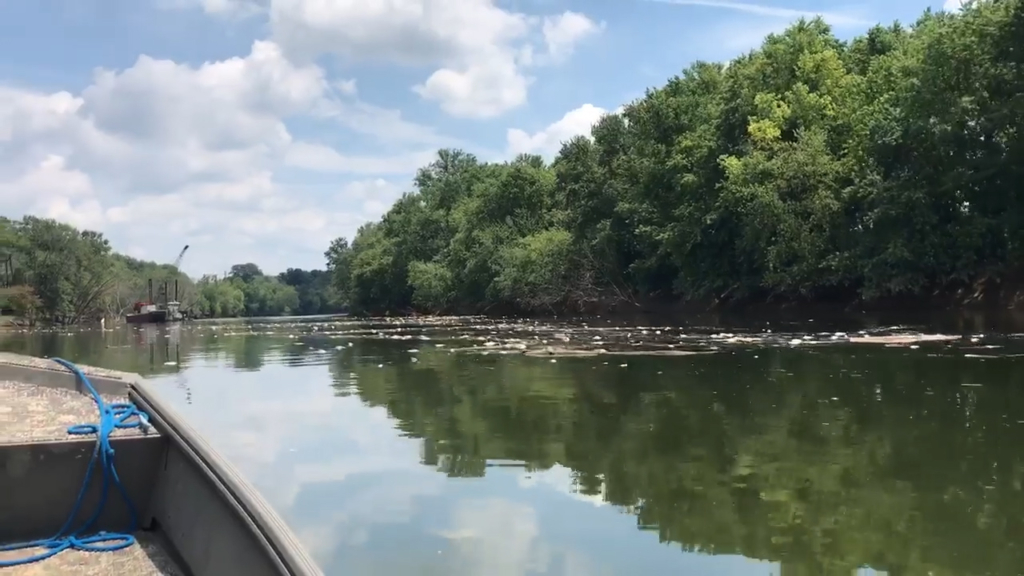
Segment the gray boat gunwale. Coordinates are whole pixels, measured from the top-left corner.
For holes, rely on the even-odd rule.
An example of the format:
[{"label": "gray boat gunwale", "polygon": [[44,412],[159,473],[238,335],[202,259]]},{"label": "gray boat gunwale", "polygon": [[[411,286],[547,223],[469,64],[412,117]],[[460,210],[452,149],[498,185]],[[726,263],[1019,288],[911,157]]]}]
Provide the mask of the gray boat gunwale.
[{"label": "gray boat gunwale", "polygon": [[[196,556],[195,534],[180,533],[181,540],[166,532],[162,520],[173,520],[158,512],[155,500],[162,494],[166,504],[188,497],[179,490],[167,490],[179,482],[192,483],[201,493],[206,491],[220,502],[222,518],[237,527],[254,548],[242,563],[262,574],[279,574],[283,576],[324,576],[322,572],[288,527],[254,487],[225,459],[165,400],[161,399],[153,384],[137,374],[109,370],[83,365],[78,366],[101,395],[126,397],[147,414],[161,441],[157,448],[156,479],[150,487],[154,501],[139,510],[140,529],[153,530],[169,545],[168,551],[184,573],[205,576],[210,572],[190,564],[190,559],[208,567],[205,551]],[[0,353],[0,379],[43,388],[70,390],[85,393],[84,386],[77,376],[48,359],[9,353]],[[63,453],[62,445],[70,447],[94,442],[82,437],[49,440],[35,439],[11,443],[0,442],[0,448],[7,451],[49,446]],[[111,438],[114,443],[143,440],[146,435]],[[225,574],[223,561],[229,557],[220,554],[218,575]],[[242,575],[247,569],[238,566],[225,572]],[[192,470],[182,476],[181,463]],[[255,557],[264,558],[254,565]],[[234,549],[239,552],[236,538]],[[198,481],[207,488],[199,488]]]},{"label": "gray boat gunwale", "polygon": [[215,488],[242,517],[272,558],[277,560],[279,570],[284,574],[299,576],[321,576],[322,572],[309,556],[287,526],[265,500],[238,472],[230,463],[218,454],[185,419],[157,395],[150,384],[139,377],[128,381],[129,398],[141,410],[147,413],[155,428],[181,448],[183,453],[212,480]]}]

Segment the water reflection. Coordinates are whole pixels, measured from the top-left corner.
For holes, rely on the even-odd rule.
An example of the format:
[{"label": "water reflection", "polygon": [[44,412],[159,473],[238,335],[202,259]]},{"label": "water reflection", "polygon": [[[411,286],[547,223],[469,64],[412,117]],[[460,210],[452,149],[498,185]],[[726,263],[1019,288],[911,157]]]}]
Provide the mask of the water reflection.
[{"label": "water reflection", "polygon": [[[758,341],[733,340],[711,331],[578,330],[562,325],[501,328],[481,323],[444,326],[386,322],[368,324],[329,321],[303,324],[239,323],[95,336],[28,337],[0,340],[0,348],[40,351],[113,367],[146,366],[165,392],[203,433],[256,484],[305,542],[328,574],[579,575],[629,574],[824,575],[876,574],[1007,575],[1024,572],[1020,544],[1024,531],[1024,463],[1019,448],[1024,437],[1021,341],[1001,336],[897,346],[840,344],[792,345],[798,334],[760,334]],[[606,340],[630,347],[637,341],[714,348],[714,354],[687,357],[549,358],[451,352],[452,348],[556,338],[563,333],[572,341]],[[832,338],[814,332],[810,341]]]}]

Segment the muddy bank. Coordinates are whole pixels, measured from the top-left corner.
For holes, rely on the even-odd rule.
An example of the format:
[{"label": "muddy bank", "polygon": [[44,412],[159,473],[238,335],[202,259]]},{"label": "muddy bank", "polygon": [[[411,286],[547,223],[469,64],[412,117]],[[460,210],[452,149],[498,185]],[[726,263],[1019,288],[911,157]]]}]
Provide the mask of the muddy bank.
[{"label": "muddy bank", "polygon": [[611,302],[592,307],[584,311],[556,314],[531,314],[523,316],[533,319],[559,319],[595,323],[658,326],[711,326],[729,329],[768,327],[798,331],[832,330],[853,332],[891,326],[911,326],[921,331],[954,334],[967,334],[993,332],[1024,332],[1024,300],[976,300],[949,297],[928,299],[915,297],[881,300],[868,302],[839,300],[827,301],[774,300],[770,301],[687,301],[672,299],[647,299],[635,302]]},{"label": "muddy bank", "polygon": [[[539,321],[567,321],[609,325],[682,326],[705,326],[729,329],[776,327],[794,331],[843,330],[852,332],[889,326],[911,326],[922,331],[961,334],[992,332],[1024,332],[1024,282],[999,283],[989,282],[961,289],[940,291],[925,295],[880,298],[868,301],[852,293],[837,294],[817,299],[776,297],[688,300],[672,297],[648,297],[631,300],[618,299],[590,302],[586,306],[544,311],[527,311],[494,305],[485,311],[454,310],[446,312],[463,316],[482,316],[494,319],[518,318]],[[384,315],[403,318],[437,317],[409,310]]]}]

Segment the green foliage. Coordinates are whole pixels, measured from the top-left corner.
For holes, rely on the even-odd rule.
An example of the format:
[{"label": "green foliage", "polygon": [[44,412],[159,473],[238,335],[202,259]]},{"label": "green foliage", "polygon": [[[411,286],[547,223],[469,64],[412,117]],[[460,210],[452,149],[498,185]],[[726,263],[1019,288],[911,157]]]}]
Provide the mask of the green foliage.
[{"label": "green foliage", "polygon": [[195,305],[195,312],[202,317],[234,317],[242,315],[245,311],[245,294],[235,281],[219,281],[214,277],[208,277],[201,278],[198,284],[199,295]]},{"label": "green foliage", "polygon": [[244,296],[245,310],[247,316],[260,316],[287,315],[293,313],[298,307],[298,294],[294,287],[283,284],[275,278],[271,278],[264,276],[259,276],[248,282],[242,282],[240,287]]},{"label": "green foliage", "polygon": [[342,308],[328,273],[318,270],[307,271],[299,269],[292,269],[273,277],[264,275],[254,264],[233,266],[232,275],[224,279],[219,279],[213,276],[206,276],[199,281],[199,295],[195,309],[198,315],[205,317],[268,316],[329,314],[340,312]]},{"label": "green foliage", "polygon": [[493,283],[499,297],[530,309],[550,308],[563,304],[574,296],[571,292],[576,286],[577,271],[571,234],[563,229],[548,229],[520,239],[502,251],[499,258],[499,272]]},{"label": "green foliage", "polygon": [[6,288],[0,288],[0,310],[10,310],[14,316],[20,318],[30,325],[34,325],[36,321],[43,304],[32,287],[23,285],[19,285]]},{"label": "green foliage", "polygon": [[119,317],[130,311],[136,302],[164,302],[178,300],[184,310],[206,317],[267,316],[294,314],[323,314],[339,312],[344,308],[328,272],[291,269],[275,277],[266,276],[254,263],[233,265],[231,277],[222,282],[208,275],[196,283],[172,265],[143,261],[113,252],[107,240],[99,233],[79,230],[56,221],[28,216],[18,222],[0,217],[0,310],[9,311],[28,323],[42,322],[68,324],[105,317]]},{"label": "green foliage", "polygon": [[100,315],[106,304],[116,278],[110,265],[112,253],[109,244],[101,234],[89,231],[79,231],[71,226],[47,219],[27,217],[19,221],[4,221],[2,237],[3,248],[15,270],[12,277],[19,287],[9,299],[9,305],[33,322],[37,316],[44,320],[62,323],[74,323],[84,318]]},{"label": "green foliage", "polygon": [[290,269],[273,277],[265,275],[254,263],[233,266],[230,275],[222,280],[212,276],[204,276],[198,283],[199,294],[195,307],[196,314],[203,317],[269,316],[331,314],[341,312],[343,308],[337,291],[332,284],[330,273],[319,270]]},{"label": "green foliage", "polygon": [[102,234],[91,231],[82,231],[54,220],[27,216],[20,220],[0,219],[0,286],[4,286],[0,301],[0,309],[8,309],[30,325],[36,322],[68,324],[108,317],[118,317],[130,310],[135,302],[150,300],[149,280],[153,281],[152,299],[159,301],[177,298],[188,305],[194,295],[193,282],[175,267],[138,260],[114,252]]},{"label": "green foliage", "polygon": [[264,275],[261,269],[255,263],[246,263],[244,264],[237,264],[232,266],[230,276],[245,283],[249,283]]},{"label": "green foliage", "polygon": [[1018,275],[1024,244],[1024,59],[1019,48],[1024,28],[1024,0],[976,2],[957,14],[926,12],[914,26],[878,26],[848,43],[837,40],[823,20],[801,21],[726,66],[700,62],[595,125],[589,136],[567,141],[552,164],[527,155],[505,163],[483,163],[465,152],[445,150],[416,176],[415,187],[377,223],[362,227],[350,244],[340,238],[327,253],[333,285],[355,311],[482,311],[498,306],[530,310],[579,307],[595,300],[664,296],[687,298],[869,298],[960,289],[981,281]]},{"label": "green foliage", "polygon": [[314,270],[308,271],[300,269],[289,268],[286,272],[280,274],[276,277],[280,282],[295,289],[297,293],[298,303],[293,312],[299,315],[310,315],[335,313],[341,311],[341,299],[331,281],[331,274],[321,270]]},{"label": "green foliage", "polygon": [[422,309],[433,311],[441,311],[448,307],[452,297],[453,279],[451,272],[443,265],[437,262],[417,262],[410,263],[409,270],[409,282],[413,290],[412,300],[413,304]]},{"label": "green foliage", "polygon": [[[107,298],[108,302],[104,311],[107,316],[119,316],[131,310],[135,302],[146,302],[151,301],[160,302],[178,300],[186,309],[193,308],[197,295],[197,288],[190,278],[172,265],[143,261],[119,254],[113,253],[110,261],[111,273],[114,279]],[[149,285],[152,280],[152,296]]]}]

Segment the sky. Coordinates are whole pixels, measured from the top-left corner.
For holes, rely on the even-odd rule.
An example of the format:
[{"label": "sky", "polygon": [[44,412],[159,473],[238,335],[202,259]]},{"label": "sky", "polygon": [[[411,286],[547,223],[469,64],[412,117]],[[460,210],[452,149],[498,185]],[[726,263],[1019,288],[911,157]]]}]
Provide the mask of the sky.
[{"label": "sky", "polygon": [[758,46],[765,35],[782,30],[797,18],[821,15],[841,38],[851,38],[876,23],[913,22],[926,8],[943,9],[943,3],[920,0],[776,0],[753,3],[716,0],[119,0],[0,0],[0,215],[17,218],[29,213],[105,233],[116,251],[157,262],[172,262],[185,244],[191,245],[181,268],[192,276],[226,272],[233,263],[255,262],[267,273],[325,266],[323,254],[334,237],[352,237],[361,224],[379,218],[402,193],[410,190],[416,169],[429,163],[439,147],[462,148],[484,160],[501,161],[525,152],[553,157],[562,141],[587,132],[595,120],[666,81],[695,60],[727,60]]}]

